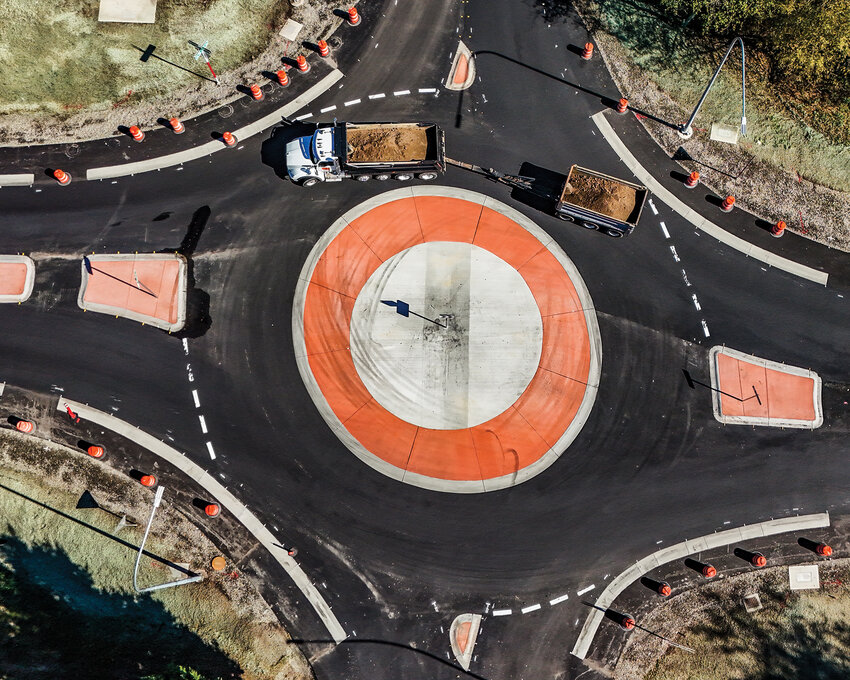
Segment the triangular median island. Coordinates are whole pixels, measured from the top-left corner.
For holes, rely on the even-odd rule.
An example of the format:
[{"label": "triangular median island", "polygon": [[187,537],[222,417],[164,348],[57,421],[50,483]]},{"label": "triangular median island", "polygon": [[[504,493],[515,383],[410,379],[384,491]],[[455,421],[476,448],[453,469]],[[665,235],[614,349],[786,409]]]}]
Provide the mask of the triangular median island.
[{"label": "triangular median island", "polygon": [[187,266],[185,258],[178,254],[155,253],[151,254],[137,254],[91,255],[84,258],[81,264],[82,280],[77,305],[84,310],[110,314],[127,318],[170,331],[179,331],[185,326],[187,293]]},{"label": "triangular median island", "polygon": [[813,371],[763,359],[721,346],[716,346],[710,351],[711,374],[714,415],[718,421],[728,424],[741,424],[812,429],[822,426],[823,414],[821,403],[821,378]]}]

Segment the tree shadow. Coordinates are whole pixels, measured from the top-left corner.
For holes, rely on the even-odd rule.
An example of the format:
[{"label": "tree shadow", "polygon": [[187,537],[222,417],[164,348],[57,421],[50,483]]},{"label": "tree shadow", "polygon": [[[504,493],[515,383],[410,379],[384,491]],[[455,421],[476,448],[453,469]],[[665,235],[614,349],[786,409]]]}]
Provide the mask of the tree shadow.
[{"label": "tree shadow", "polygon": [[3,603],[0,613],[0,666],[13,672],[8,676],[34,679],[124,678],[148,676],[173,677],[176,660],[207,677],[242,677],[240,667],[214,646],[209,645],[182,625],[159,602],[148,597],[137,598],[130,594],[107,592],[95,588],[89,574],[71,561],[64,553],[38,546],[29,547],[16,537],[6,535],[0,546],[0,599]]}]

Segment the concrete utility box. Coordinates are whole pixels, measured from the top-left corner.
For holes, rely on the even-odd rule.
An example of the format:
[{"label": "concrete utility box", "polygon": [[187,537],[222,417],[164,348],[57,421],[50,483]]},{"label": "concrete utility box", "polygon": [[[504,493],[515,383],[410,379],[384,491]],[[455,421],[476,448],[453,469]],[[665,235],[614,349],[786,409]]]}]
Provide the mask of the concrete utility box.
[{"label": "concrete utility box", "polygon": [[98,18],[99,22],[146,23],[155,23],[157,0],[101,0]]},{"label": "concrete utility box", "polygon": [[816,589],[820,587],[818,565],[805,565],[803,566],[789,566],[789,580],[791,590]]}]

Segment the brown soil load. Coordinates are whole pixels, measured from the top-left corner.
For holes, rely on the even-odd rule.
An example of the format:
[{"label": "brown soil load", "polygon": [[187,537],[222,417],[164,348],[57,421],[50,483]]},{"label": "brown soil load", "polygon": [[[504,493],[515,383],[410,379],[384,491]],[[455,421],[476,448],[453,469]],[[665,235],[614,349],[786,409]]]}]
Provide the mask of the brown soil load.
[{"label": "brown soil load", "polygon": [[411,127],[378,127],[350,128],[347,132],[347,138],[349,149],[348,162],[353,163],[419,161],[426,159],[428,146],[426,128],[410,126]]},{"label": "brown soil load", "polygon": [[598,212],[602,214],[621,221],[626,221],[636,207],[637,195],[636,189],[613,180],[596,177],[574,170],[571,174],[568,185],[562,198],[563,201]]}]

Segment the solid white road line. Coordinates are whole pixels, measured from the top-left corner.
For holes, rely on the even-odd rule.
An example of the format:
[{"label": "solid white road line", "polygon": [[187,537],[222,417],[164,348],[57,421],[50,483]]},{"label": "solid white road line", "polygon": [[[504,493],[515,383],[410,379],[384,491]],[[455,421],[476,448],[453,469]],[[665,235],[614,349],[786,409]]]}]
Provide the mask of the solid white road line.
[{"label": "solid white road line", "polygon": [[549,601],[550,606],[553,606],[569,599],[568,593],[564,595],[560,596],[553,599]]},{"label": "solid white road line", "polygon": [[588,592],[589,592],[595,588],[595,584],[594,584],[585,588],[578,591],[577,590],[577,595],[582,595]]},{"label": "solid white road line", "polygon": [[196,409],[200,407],[199,395],[197,390],[192,390],[192,394]]}]

